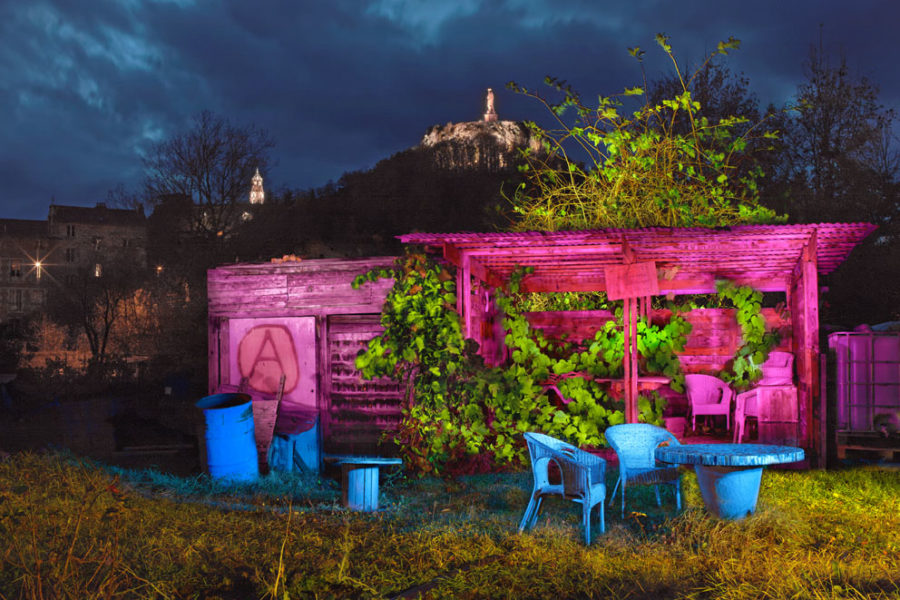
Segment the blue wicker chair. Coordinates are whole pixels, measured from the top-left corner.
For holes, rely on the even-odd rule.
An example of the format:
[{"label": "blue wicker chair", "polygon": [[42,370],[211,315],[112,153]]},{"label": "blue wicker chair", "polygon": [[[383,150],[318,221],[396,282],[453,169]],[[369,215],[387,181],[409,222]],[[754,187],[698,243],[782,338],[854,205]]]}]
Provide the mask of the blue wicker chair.
[{"label": "blue wicker chair", "polygon": [[[524,434],[528,446],[534,479],[534,486],[532,495],[519,526],[519,532],[532,528],[536,523],[541,505],[546,496],[556,495],[582,504],[582,522],[586,544],[590,544],[590,514],[594,506],[600,505],[600,533],[605,531],[604,501],[606,496],[605,475],[606,460],[545,434],[528,432]],[[549,466],[551,462],[558,466],[562,481],[556,485],[549,482]]]},{"label": "blue wicker chair", "polygon": [[622,519],[625,513],[625,494],[627,485],[655,485],[657,505],[661,506],[659,484],[664,483],[671,484],[675,487],[676,509],[681,510],[680,477],[677,466],[658,466],[655,457],[655,449],[662,444],[679,445],[680,443],[674,435],[665,429],[653,425],[652,424],[621,424],[607,428],[605,432],[606,438],[616,453],[619,461],[619,477],[610,500],[611,507],[620,485],[622,494]]}]

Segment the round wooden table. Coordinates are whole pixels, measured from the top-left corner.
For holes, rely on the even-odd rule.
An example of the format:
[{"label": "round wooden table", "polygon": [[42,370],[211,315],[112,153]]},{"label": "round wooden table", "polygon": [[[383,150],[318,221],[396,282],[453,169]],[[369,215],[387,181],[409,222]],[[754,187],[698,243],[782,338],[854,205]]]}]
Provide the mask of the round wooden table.
[{"label": "round wooden table", "polygon": [[656,448],[656,458],[662,462],[693,465],[697,476],[702,498],[707,509],[720,519],[741,519],[755,511],[763,467],[767,465],[796,462],[805,459],[804,449],[788,446],[749,444],[682,444]]}]

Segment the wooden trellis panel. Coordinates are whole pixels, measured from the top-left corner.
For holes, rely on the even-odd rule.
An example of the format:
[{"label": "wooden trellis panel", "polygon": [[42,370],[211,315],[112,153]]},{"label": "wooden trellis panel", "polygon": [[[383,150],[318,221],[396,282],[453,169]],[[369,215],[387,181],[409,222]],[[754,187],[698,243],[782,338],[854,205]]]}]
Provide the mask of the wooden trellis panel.
[{"label": "wooden trellis panel", "polygon": [[[736,321],[734,309],[696,309],[683,315],[693,328],[687,339],[684,351],[678,354],[685,373],[703,373],[712,374],[722,370],[733,357],[741,342],[740,328]],[[589,339],[613,317],[610,311],[563,311],[553,312],[528,313],[526,317],[533,327],[541,330],[549,337],[558,339],[564,335],[571,340]],[[777,350],[792,351],[792,346],[790,321],[785,321],[775,309],[763,308],[762,313],[768,329],[781,328],[784,334]],[[651,319],[657,323],[665,323],[670,317],[670,311],[652,311]]]},{"label": "wooden trellis panel", "polygon": [[349,315],[329,318],[327,330],[328,363],[324,410],[322,416],[324,451],[330,454],[388,454],[395,450],[391,443],[380,444],[384,431],[397,428],[401,415],[401,387],[391,379],[364,380],[353,364],[360,350],[364,349],[369,340],[382,331],[378,315]]}]

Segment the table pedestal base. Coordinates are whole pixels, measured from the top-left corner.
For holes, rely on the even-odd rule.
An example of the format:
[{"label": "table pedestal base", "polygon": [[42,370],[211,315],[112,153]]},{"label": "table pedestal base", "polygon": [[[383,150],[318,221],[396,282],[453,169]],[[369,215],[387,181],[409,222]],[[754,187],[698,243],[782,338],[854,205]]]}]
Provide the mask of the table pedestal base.
[{"label": "table pedestal base", "polygon": [[694,465],[702,497],[707,509],[721,519],[741,519],[754,512],[757,501],[763,467],[727,467]]},{"label": "table pedestal base", "polygon": [[378,466],[366,465],[342,465],[344,484],[344,492],[343,505],[352,510],[365,511],[374,511],[378,509],[379,481],[379,471]]},{"label": "table pedestal base", "polygon": [[402,460],[398,458],[366,457],[343,456],[338,458],[337,463],[342,467],[342,504],[351,510],[366,511],[374,511],[378,509],[379,491],[379,470],[380,466],[398,465],[402,464]]}]

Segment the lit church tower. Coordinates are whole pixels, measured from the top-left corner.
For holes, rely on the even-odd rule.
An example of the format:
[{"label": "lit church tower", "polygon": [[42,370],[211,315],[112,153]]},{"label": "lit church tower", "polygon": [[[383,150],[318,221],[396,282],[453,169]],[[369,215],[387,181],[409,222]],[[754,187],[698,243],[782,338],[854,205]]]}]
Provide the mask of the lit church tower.
[{"label": "lit church tower", "polygon": [[250,204],[264,204],[265,194],[263,186],[263,179],[259,172],[258,167],[252,179],[252,185],[249,197]]}]

